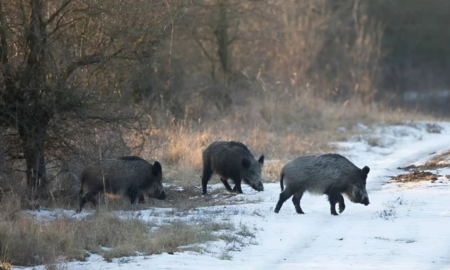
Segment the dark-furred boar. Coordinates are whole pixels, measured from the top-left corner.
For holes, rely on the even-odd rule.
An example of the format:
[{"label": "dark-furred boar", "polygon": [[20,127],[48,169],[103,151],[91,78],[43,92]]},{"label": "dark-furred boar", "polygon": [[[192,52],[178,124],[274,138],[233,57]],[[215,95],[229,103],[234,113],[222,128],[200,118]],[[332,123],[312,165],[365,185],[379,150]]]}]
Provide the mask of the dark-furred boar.
[{"label": "dark-furred boar", "polygon": [[[261,172],[264,162],[264,158],[263,154],[257,161],[248,148],[243,144],[239,142],[229,141],[216,141],[209,145],[203,152],[202,158],[203,160],[203,172],[202,181],[203,195],[206,195],[207,191],[207,184],[213,173],[218,174],[227,190],[231,192],[243,193],[241,187],[241,181],[243,181],[257,191],[263,191],[264,189],[261,177]],[[232,190],[228,182],[229,177],[235,184],[234,188]]]},{"label": "dark-furred boar", "polygon": [[138,197],[140,202],[144,202],[144,192],[149,197],[163,200],[166,198],[162,182],[162,168],[159,162],[155,161],[153,165],[141,158],[136,156],[126,156],[115,159],[101,160],[94,164],[86,167],[81,174],[81,187],[80,194],[82,196],[78,212],[81,212],[86,202],[90,201],[95,205],[94,197],[100,192],[104,192],[116,194],[123,194],[129,196],[132,205]]},{"label": "dark-furred boar", "polygon": [[[339,212],[342,213],[345,208],[344,199],[342,194],[346,194],[349,199],[353,202],[363,204],[367,206],[369,204],[369,200],[366,189],[366,179],[370,169],[366,166],[361,169],[357,167],[346,158],[338,154],[325,154],[321,155],[312,155],[302,156],[286,164],[281,171],[280,182],[282,192],[274,212],[278,213],[284,202],[293,195],[293,203],[298,214],[305,214],[300,206],[300,201],[305,191],[314,194],[320,195],[325,194],[329,197],[331,215],[338,215],[335,208],[336,203],[339,203]],[[283,186],[283,182],[286,187]]]}]

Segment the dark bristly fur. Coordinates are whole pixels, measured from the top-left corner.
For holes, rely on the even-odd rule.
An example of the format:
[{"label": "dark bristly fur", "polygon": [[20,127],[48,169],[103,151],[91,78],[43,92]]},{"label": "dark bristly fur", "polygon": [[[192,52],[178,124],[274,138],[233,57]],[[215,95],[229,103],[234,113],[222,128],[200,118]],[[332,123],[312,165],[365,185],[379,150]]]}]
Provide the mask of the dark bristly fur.
[{"label": "dark bristly fur", "polygon": [[339,203],[339,212],[342,213],[345,208],[345,204],[342,194],[346,194],[349,199],[353,202],[368,205],[369,201],[366,189],[366,179],[370,169],[366,166],[362,169],[358,168],[346,158],[338,154],[325,154],[321,155],[312,155],[302,156],[286,164],[283,168],[280,175],[281,195],[274,211],[278,213],[283,204],[289,197],[293,196],[292,200],[298,214],[305,214],[300,206],[300,201],[305,191],[318,195],[327,194],[330,204],[330,210],[332,215],[338,215],[335,209],[335,205]]},{"label": "dark bristly fur", "polygon": [[[213,173],[218,174],[227,190],[231,192],[235,191],[242,194],[241,183],[242,180],[256,190],[263,191],[264,189],[261,177],[261,172],[264,161],[264,156],[262,155],[257,161],[246,146],[240,142],[228,141],[216,141],[209,145],[203,152],[202,158],[203,160],[203,172],[202,181],[203,195],[206,195],[207,191],[207,184]],[[233,190],[228,183],[227,179],[231,179],[235,184]]]},{"label": "dark bristly fur", "polygon": [[[144,192],[150,197],[163,200],[166,198],[162,182],[162,168],[159,162],[155,161],[153,165],[141,158],[136,156],[124,156],[116,159],[102,160],[85,168],[81,175],[81,187],[80,194],[82,196],[78,212],[81,212],[86,202],[91,202],[95,205],[94,197],[99,193],[105,191],[109,193],[118,194],[122,193],[129,196],[132,205],[138,197],[140,202],[144,202]],[[83,192],[83,187],[86,192]]]}]

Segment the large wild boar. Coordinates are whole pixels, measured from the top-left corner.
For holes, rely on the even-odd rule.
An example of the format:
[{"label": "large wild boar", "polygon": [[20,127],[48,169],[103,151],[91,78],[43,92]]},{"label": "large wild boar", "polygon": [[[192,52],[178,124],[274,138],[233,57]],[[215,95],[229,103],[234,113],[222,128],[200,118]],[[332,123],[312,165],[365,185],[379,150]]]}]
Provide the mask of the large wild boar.
[{"label": "large wild boar", "polygon": [[[304,214],[300,206],[300,201],[305,191],[314,194],[320,195],[325,194],[329,196],[331,215],[338,215],[335,208],[336,203],[339,203],[339,212],[342,213],[345,208],[344,199],[342,195],[343,193],[353,202],[368,205],[369,201],[366,189],[366,180],[370,169],[366,166],[362,169],[358,168],[346,158],[338,154],[325,154],[321,155],[312,155],[302,156],[286,164],[283,168],[280,175],[280,183],[282,192],[274,212],[278,213],[284,202],[293,195],[293,202],[297,213]],[[286,187],[283,186],[283,181]]]},{"label": "large wild boar", "polygon": [[[162,182],[162,168],[159,162],[155,161],[153,165],[141,158],[136,156],[125,156],[116,159],[102,160],[85,168],[81,175],[81,187],[80,194],[82,196],[78,212],[81,212],[86,202],[92,202],[95,206],[96,202],[94,198],[99,192],[104,192],[116,194],[123,194],[129,196],[132,205],[138,197],[140,202],[144,202],[144,192],[148,197],[155,198],[162,200],[166,198]],[[87,191],[84,194],[83,190]]]},{"label": "large wild boar", "polygon": [[[218,174],[227,190],[231,192],[243,193],[241,187],[241,182],[242,180],[254,189],[258,191],[263,191],[264,189],[261,177],[261,172],[264,161],[264,156],[262,155],[257,161],[246,146],[240,142],[228,141],[216,141],[209,145],[203,152],[202,158],[203,160],[203,172],[202,181],[203,195],[206,195],[207,191],[207,184],[213,173]],[[232,190],[228,182],[229,177],[235,184],[234,188]]]}]

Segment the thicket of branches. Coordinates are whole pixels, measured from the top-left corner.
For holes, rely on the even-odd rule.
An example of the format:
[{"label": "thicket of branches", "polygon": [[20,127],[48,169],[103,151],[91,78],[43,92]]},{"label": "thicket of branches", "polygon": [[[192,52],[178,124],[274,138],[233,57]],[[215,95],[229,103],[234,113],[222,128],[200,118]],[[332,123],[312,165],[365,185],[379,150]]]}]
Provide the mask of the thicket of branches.
[{"label": "thicket of branches", "polygon": [[59,147],[70,156],[70,149],[78,149],[80,140],[99,129],[104,132],[115,125],[123,126],[136,120],[137,111],[120,103],[121,96],[126,95],[119,84],[120,80],[126,80],[129,66],[145,58],[151,58],[172,19],[169,1],[162,4],[158,1],[79,1],[71,0],[51,1],[35,0],[27,1],[0,1],[1,74],[0,79],[0,123],[5,129],[5,134],[11,142],[18,141],[18,149],[10,148],[8,154],[9,158],[24,159],[26,165],[27,185],[30,190],[37,192],[46,188],[46,153]]}]

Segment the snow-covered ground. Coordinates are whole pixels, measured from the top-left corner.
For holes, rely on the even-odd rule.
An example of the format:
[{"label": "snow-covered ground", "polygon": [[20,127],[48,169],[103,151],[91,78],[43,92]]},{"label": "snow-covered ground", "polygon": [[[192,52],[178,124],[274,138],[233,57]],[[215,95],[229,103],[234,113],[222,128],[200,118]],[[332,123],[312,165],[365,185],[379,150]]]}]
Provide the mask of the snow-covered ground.
[{"label": "snow-covered ground", "polygon": [[[297,215],[291,200],[286,201],[278,215],[273,212],[280,190],[278,183],[265,184],[265,192],[257,192],[245,186],[243,195],[238,195],[230,200],[241,200],[239,205],[228,205],[217,218],[228,218],[236,224],[244,224],[256,234],[255,243],[243,247],[241,251],[230,251],[231,260],[225,260],[213,252],[201,254],[191,252],[122,258],[107,262],[97,255],[91,255],[86,262],[71,262],[66,265],[68,269],[233,269],[444,269],[450,269],[450,216],[450,186],[448,181],[424,182],[400,185],[396,184],[385,184],[391,177],[405,172],[397,169],[425,159],[433,152],[450,149],[450,123],[437,123],[443,128],[441,133],[427,133],[426,123],[415,123],[404,126],[379,127],[366,131],[364,136],[357,136],[349,142],[338,144],[343,154],[360,167],[367,165],[371,168],[367,185],[371,205],[354,204],[345,199],[347,207],[341,215],[337,216],[330,215],[328,202],[324,196],[310,196],[306,193],[301,202],[305,215]],[[367,136],[377,138],[376,146],[369,146]],[[142,218],[150,218],[153,210],[141,211]],[[450,174],[450,169],[440,169],[437,174]],[[241,204],[242,200],[261,201],[258,203]],[[224,206],[214,206],[205,210],[224,209]],[[218,250],[215,243],[209,243],[211,250]],[[50,219],[53,213],[45,213]],[[218,241],[217,245],[224,245]]]}]

